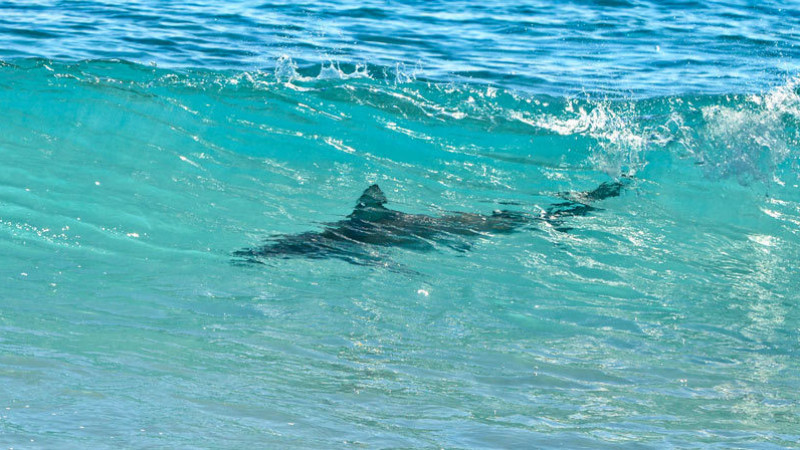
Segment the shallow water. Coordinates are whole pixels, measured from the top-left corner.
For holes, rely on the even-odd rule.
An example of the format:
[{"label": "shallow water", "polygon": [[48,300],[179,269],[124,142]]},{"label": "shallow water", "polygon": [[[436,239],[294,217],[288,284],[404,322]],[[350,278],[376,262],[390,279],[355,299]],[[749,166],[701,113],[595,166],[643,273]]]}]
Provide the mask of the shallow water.
[{"label": "shallow water", "polygon": [[[609,51],[629,55],[630,70],[619,76],[596,60],[573,76],[564,76],[576,46],[545,33],[543,49],[551,42],[555,82],[506,77],[516,66],[531,63],[522,50],[470,82],[450,68],[488,60],[489,45],[470,56],[456,42],[419,37],[458,55],[424,60],[419,73],[388,61],[412,63],[420,48],[387,43],[390,50],[363,53],[365,41],[332,32],[317,34],[318,46],[297,50],[320,14],[336,15],[336,5],[296,7],[304,21],[284,45],[265,34],[255,56],[215,60],[209,49],[182,55],[153,43],[121,43],[139,20],[87,2],[68,8],[11,5],[2,21],[20,24],[19,11],[29,11],[34,30],[56,34],[48,45],[5,30],[0,76],[0,279],[0,445],[18,448],[87,447],[434,447],[457,448],[664,446],[789,447],[800,441],[800,313],[797,262],[800,257],[799,84],[779,73],[797,60],[747,47],[735,56],[714,49],[728,42],[709,34],[705,52],[719,70],[736,66],[742,78],[717,77],[710,67],[692,66],[673,83],[633,61],[647,46],[631,38]],[[475,238],[466,253],[438,243],[433,251],[372,247],[374,263],[363,266],[332,259],[265,259],[263,264],[242,264],[231,255],[275,235],[318,230],[350,213],[364,188],[378,182],[394,210],[438,216],[454,211],[489,213],[499,208],[538,214],[565,193],[589,190],[624,175],[632,178],[619,197],[602,200],[592,214],[567,219],[568,233],[546,226]],[[683,16],[706,9],[747,31],[758,25],[773,48],[790,53],[793,14],[764,7],[723,7],[711,3],[682,5]],[[434,33],[437,26],[464,29],[477,9],[419,26],[433,5],[364,12],[363,24],[353,11],[324,23],[327,28],[348,20],[361,26],[380,14]],[[39,21],[59,14],[118,24],[100,30],[103,48],[64,22],[55,32]],[[157,10],[160,24],[217,14],[220,8],[200,4],[181,9],[139,3],[127,8]],[[596,20],[622,27],[650,4],[571,4],[575,11],[615,11],[617,15]],[[245,45],[233,35],[214,44]],[[534,11],[551,18],[561,7]],[[618,82],[635,94],[619,96]],[[144,61],[84,60],[111,57]]]}]

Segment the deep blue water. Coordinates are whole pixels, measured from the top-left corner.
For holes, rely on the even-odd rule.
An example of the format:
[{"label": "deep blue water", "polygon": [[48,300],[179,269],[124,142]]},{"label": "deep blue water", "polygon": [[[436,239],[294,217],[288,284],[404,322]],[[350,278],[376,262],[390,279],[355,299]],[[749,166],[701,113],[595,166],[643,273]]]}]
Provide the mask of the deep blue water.
[{"label": "deep blue water", "polygon": [[[800,443],[800,240],[800,89],[797,48],[800,7],[794,4],[693,2],[366,2],[287,3],[131,2],[120,4],[88,2],[0,2],[0,446],[18,448],[501,448],[693,447],[784,448]],[[551,206],[572,199],[592,203],[589,213],[470,236],[447,232],[405,246],[346,241],[332,250],[355,250],[356,258],[263,257],[247,263],[233,253],[278,236],[318,232],[351,214],[363,189],[379,183],[391,209],[434,217],[474,212],[488,218],[497,209],[540,219]],[[616,181],[624,184],[619,196],[592,201],[579,193]]]},{"label": "deep blue water", "polygon": [[644,96],[703,92],[726,93],[759,90],[797,74],[800,6],[797,2],[635,1],[540,1],[510,2],[491,0],[482,2],[444,1],[202,2],[11,1],[0,4],[0,56],[5,60],[24,57],[43,57],[61,60],[118,59],[171,67],[244,70],[271,69],[286,55],[311,72],[319,72],[319,64],[368,65],[373,76],[411,75],[442,82],[458,80],[550,94],[592,92],[634,93]]}]

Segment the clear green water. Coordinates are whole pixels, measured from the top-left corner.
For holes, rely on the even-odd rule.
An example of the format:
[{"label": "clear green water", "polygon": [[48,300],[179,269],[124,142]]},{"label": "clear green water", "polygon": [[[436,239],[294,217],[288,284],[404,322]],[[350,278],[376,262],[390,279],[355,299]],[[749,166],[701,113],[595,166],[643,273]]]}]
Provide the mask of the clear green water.
[{"label": "clear green water", "polygon": [[[780,448],[800,445],[800,86],[797,82],[800,12],[789,2],[640,1],[416,2],[124,2],[44,0],[0,3],[0,448],[648,448],[691,447]],[[394,210],[436,216],[458,211],[488,214],[500,208],[537,215],[567,192],[587,191],[626,175],[631,179],[619,196],[598,202],[592,214],[565,219],[566,233],[543,222],[532,228],[473,238],[471,250],[459,252],[438,241],[431,252],[374,246],[369,266],[333,259],[265,259],[263,264],[241,264],[232,253],[277,235],[317,231],[349,214],[364,188],[379,183]]]},{"label": "clear green water", "polygon": [[[686,445],[789,446],[799,440],[798,277],[800,207],[797,164],[797,87],[792,83],[758,96],[685,96],[621,102],[568,101],[549,97],[523,97],[479,87],[352,79],[277,79],[273,74],[202,72],[187,74],[123,63],[90,62],[68,65],[33,59],[0,68],[0,100],[5,112],[0,139],[0,231],[2,286],[0,317],[0,441],[12,447],[434,447],[645,446]],[[595,214],[569,219],[570,233],[544,229],[479,238],[470,252],[376,249],[390,268],[297,258],[252,265],[232,264],[231,252],[277,234],[314,230],[349,213],[362,189],[379,182],[394,209],[436,215],[449,211],[489,212],[500,207],[533,212],[557,200],[559,191],[589,189],[623,171],[635,177],[620,197],[604,200]]]}]

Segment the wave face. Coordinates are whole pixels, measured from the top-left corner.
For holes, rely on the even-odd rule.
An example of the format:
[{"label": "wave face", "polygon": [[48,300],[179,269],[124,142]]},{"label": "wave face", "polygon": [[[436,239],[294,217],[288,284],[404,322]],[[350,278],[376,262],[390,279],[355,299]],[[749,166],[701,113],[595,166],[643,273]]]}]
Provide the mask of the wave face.
[{"label": "wave face", "polygon": [[273,68],[281,56],[291,56],[302,68],[332,61],[344,64],[368,64],[411,72],[435,81],[471,81],[544,94],[578,93],[588,91],[643,96],[706,93],[749,92],[759,90],[797,73],[800,50],[797,28],[800,23],[800,8],[797,3],[771,0],[755,2],[604,0],[541,1],[416,1],[410,2],[360,1],[291,2],[273,1],[205,2],[180,0],[166,3],[149,0],[126,2],[89,1],[73,2],[51,0],[36,2],[6,2],[0,6],[0,58],[46,57],[60,60],[121,59],[168,66],[247,70]]},{"label": "wave face", "polygon": [[[800,442],[800,90],[800,6],[786,2],[646,1],[642,0],[353,2],[58,1],[0,2],[0,446],[87,447],[331,448],[351,445],[382,448],[690,447],[792,446]],[[510,232],[406,239],[417,247],[359,246],[357,265],[333,258],[261,258],[258,265],[237,258],[237,250],[259,247],[272,237],[318,231],[350,214],[365,187],[379,183],[391,209],[435,217],[465,211],[513,220],[542,215],[552,205],[616,180],[624,181],[620,194],[593,203],[596,209]],[[269,248],[283,250],[302,238]]]},{"label": "wave face", "polygon": [[[800,438],[799,302],[800,218],[800,90],[793,80],[759,94],[688,94],[619,100],[540,95],[484,85],[374,76],[375,68],[318,65],[310,76],[286,57],[270,71],[175,70],[115,61],[61,62],[42,59],[12,60],[0,66],[0,278],[0,407],[0,442],[15,444],[144,447],[333,447],[346,443],[377,447],[565,447],[795,444]],[[358,266],[336,260],[276,259],[261,265],[235,263],[231,253],[277,234],[313,231],[350,213],[363,188],[378,182],[393,209],[436,216],[451,211],[488,213],[498,208],[538,214],[565,191],[586,191],[623,174],[632,178],[619,197],[603,200],[591,215],[567,219],[568,233],[545,226],[512,234],[477,236],[468,252],[437,245],[432,251],[374,248],[374,265]]]}]

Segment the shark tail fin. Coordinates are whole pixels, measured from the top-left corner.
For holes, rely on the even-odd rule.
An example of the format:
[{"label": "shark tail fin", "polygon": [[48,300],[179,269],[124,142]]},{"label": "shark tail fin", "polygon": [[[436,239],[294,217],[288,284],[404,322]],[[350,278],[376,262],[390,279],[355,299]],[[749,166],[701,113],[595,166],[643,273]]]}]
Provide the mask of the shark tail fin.
[{"label": "shark tail fin", "polygon": [[631,177],[626,176],[616,181],[610,182],[604,182],[594,189],[588,191],[578,192],[563,192],[558,194],[558,196],[570,202],[587,205],[593,202],[620,196],[624,187],[629,185],[632,181]]},{"label": "shark tail fin", "polygon": [[587,200],[592,201],[602,200],[613,197],[618,197],[622,189],[625,184],[621,181],[617,181],[615,182],[605,182],[601,184],[596,188],[583,194]]},{"label": "shark tail fin", "polygon": [[375,208],[383,206],[387,202],[387,198],[377,184],[373,184],[363,192],[356,205],[355,209],[368,208]]},{"label": "shark tail fin", "polygon": [[624,177],[618,181],[601,183],[597,188],[592,190],[575,194],[567,193],[559,194],[567,201],[553,204],[546,211],[545,220],[554,224],[559,224],[564,217],[583,216],[599,209],[590,205],[597,201],[620,196],[623,188],[632,182],[629,177]]}]

